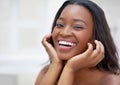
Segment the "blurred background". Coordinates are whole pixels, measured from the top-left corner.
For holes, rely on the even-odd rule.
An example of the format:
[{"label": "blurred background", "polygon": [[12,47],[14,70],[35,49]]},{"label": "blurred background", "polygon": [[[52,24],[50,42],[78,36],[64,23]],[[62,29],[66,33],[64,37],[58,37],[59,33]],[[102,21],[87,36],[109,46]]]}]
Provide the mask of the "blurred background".
[{"label": "blurred background", "polygon": [[[46,64],[48,60],[48,56],[45,51],[45,50],[41,44],[41,40],[45,35],[50,33],[53,19],[58,9],[65,0],[0,0],[0,85],[34,85],[37,76],[41,69]],[[102,7],[105,12],[108,22],[109,25],[111,29],[112,35],[116,44],[118,48],[119,53],[120,55],[120,43],[119,45],[120,39],[120,9],[119,11],[120,5],[120,0],[91,0],[97,3],[100,7]]]}]

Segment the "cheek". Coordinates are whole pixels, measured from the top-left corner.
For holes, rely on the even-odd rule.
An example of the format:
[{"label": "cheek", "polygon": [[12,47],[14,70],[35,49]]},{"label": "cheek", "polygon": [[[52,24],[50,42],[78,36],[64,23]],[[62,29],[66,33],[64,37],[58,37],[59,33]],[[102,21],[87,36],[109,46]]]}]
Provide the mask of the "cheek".
[{"label": "cheek", "polygon": [[89,43],[93,42],[93,40],[92,33],[84,32],[80,33],[79,32],[79,36],[77,36],[78,42],[81,44],[79,45],[86,49],[87,47],[87,43]]},{"label": "cheek", "polygon": [[91,42],[92,38],[93,40],[92,33],[85,32],[81,32],[81,34],[80,32],[78,36],[77,36],[79,40],[79,41],[89,43],[87,42]]},{"label": "cheek", "polygon": [[59,32],[57,29],[54,29],[52,33],[53,42],[55,40]]}]

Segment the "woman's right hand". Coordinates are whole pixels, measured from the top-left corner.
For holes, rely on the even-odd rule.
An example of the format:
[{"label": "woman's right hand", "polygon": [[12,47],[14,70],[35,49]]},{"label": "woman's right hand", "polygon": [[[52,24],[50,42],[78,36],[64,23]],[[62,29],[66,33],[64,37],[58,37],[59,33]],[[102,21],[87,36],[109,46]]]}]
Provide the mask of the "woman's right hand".
[{"label": "woman's right hand", "polygon": [[[44,73],[44,69],[42,70],[43,72],[42,74],[42,71],[38,77],[38,79],[36,85],[57,85],[58,79],[60,77],[63,65],[62,62],[63,61],[58,58],[60,57],[58,57],[54,47],[49,43],[50,38],[52,37],[51,34],[46,36],[45,36],[42,41],[42,43],[46,50],[49,56],[51,61],[50,65],[48,65],[48,69],[47,70],[46,69]],[[49,78],[50,77],[52,78]]]},{"label": "woman's right hand", "polygon": [[43,38],[42,43],[46,50],[49,56],[51,61],[53,62],[51,63],[57,63],[62,64],[63,63],[62,60],[58,59],[60,58],[58,57],[55,49],[52,45],[52,44],[49,43],[50,38],[52,37],[50,33],[49,35],[47,35]]}]

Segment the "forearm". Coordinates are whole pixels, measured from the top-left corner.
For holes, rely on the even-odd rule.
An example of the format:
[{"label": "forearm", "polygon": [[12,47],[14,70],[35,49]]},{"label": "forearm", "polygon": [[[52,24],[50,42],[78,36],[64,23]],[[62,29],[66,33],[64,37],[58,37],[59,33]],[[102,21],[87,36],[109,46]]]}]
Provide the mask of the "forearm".
[{"label": "forearm", "polygon": [[73,69],[71,69],[66,66],[65,66],[60,77],[60,81],[59,79],[58,85],[73,85],[74,81],[74,72],[71,70]]},{"label": "forearm", "polygon": [[41,81],[39,85],[56,85],[56,84],[61,73],[62,67],[62,65],[58,64],[51,64],[49,67],[48,71],[46,73]]}]

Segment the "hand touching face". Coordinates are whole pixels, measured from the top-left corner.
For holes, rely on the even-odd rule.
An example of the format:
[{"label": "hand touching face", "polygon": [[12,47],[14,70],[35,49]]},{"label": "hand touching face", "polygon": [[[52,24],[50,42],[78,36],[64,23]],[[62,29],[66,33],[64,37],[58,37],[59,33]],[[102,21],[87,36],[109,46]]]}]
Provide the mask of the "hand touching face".
[{"label": "hand touching face", "polygon": [[73,57],[70,59],[68,61],[66,65],[66,66],[74,71],[76,71],[83,68],[88,68],[95,67],[104,57],[104,47],[100,41],[95,40],[96,47],[93,51],[93,47],[92,44],[88,43],[88,49],[83,53]]},{"label": "hand touching face", "polygon": [[[77,69],[78,68],[88,67],[92,67],[99,63],[103,58],[104,54],[104,48],[101,42],[96,40],[95,42],[96,46],[96,48],[94,51],[92,44],[87,44],[93,42],[93,22],[91,13],[84,7],[83,6],[73,5],[68,5],[63,11],[57,21],[53,31],[51,35],[48,36],[43,39],[43,44],[47,50],[48,54],[49,54],[52,61],[57,62],[55,61],[60,61],[64,60],[68,61],[68,63],[67,65],[71,68]],[[48,38],[49,40],[51,36],[53,39],[54,47],[47,42],[46,42]]]},{"label": "hand touching face", "polygon": [[49,56],[51,61],[53,62],[51,63],[62,63],[62,60],[59,59],[57,55],[56,51],[52,45],[53,44],[49,43],[50,37],[51,39],[51,34],[49,35],[47,35],[43,38],[42,43],[44,46]]}]

